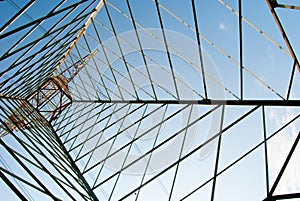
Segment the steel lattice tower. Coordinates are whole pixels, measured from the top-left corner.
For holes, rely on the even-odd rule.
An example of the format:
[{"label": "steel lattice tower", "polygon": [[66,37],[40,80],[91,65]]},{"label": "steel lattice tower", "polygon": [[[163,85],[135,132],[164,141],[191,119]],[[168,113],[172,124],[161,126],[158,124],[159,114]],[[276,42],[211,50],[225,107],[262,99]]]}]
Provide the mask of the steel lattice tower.
[{"label": "steel lattice tower", "polygon": [[42,200],[260,200],[283,200],[300,198],[299,127],[300,104],[299,77],[300,68],[297,54],[300,46],[297,40],[298,29],[295,25],[300,15],[300,6],[274,0],[258,1],[226,0],[180,1],[154,0],[141,1],[127,0],[112,0],[52,1],[48,3],[38,0],[25,1],[0,1],[1,18],[0,25],[0,153],[1,199]]}]

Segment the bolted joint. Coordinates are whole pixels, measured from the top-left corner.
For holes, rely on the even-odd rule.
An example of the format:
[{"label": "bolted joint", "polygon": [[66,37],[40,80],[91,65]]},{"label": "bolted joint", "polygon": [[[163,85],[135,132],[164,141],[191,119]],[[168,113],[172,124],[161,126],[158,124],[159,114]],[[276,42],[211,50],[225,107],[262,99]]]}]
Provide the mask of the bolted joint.
[{"label": "bolted joint", "polygon": [[278,0],[269,0],[269,2],[272,8],[275,8],[279,6],[278,2],[276,1]]}]

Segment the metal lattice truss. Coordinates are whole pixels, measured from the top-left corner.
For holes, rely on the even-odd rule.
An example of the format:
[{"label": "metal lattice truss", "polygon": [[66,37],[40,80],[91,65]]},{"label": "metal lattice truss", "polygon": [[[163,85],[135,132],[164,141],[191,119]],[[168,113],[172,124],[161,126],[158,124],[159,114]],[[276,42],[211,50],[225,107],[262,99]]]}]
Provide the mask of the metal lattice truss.
[{"label": "metal lattice truss", "polygon": [[4,13],[0,23],[0,135],[0,154],[1,197],[6,200],[119,200],[276,200],[300,198],[299,131],[299,73],[300,69],[297,53],[299,49],[294,24],[299,18],[299,6],[273,0],[256,3],[238,0],[180,1],[155,0],[139,1],[130,0],[116,1],[89,0],[77,1],[21,1],[0,1],[0,8]]}]

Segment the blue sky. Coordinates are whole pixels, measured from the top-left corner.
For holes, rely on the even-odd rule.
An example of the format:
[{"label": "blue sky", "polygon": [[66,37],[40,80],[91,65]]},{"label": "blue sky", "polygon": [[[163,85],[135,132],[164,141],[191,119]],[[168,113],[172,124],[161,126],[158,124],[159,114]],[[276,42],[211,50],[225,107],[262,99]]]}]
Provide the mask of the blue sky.
[{"label": "blue sky", "polygon": [[[290,56],[285,51],[278,49],[277,44],[287,49],[277,26],[265,1],[255,0],[251,1],[243,1],[243,16],[277,43],[275,44],[243,20],[243,36],[244,90],[244,99],[281,99],[276,94],[269,90],[266,84],[285,98],[293,62]],[[239,71],[239,51],[238,16],[223,5],[221,0],[208,0],[206,1],[196,1],[197,13],[206,74],[217,80],[240,98]],[[189,86],[203,96],[203,89],[201,72],[182,57],[185,56],[200,66],[197,57],[197,44],[190,1],[172,1],[162,0],[160,9],[167,38],[176,78]],[[266,189],[264,159],[264,147],[260,146],[257,150],[223,173],[217,178],[215,200],[261,200],[266,197]],[[136,22],[144,27],[138,26],[142,45],[145,49],[145,54],[160,64],[160,69],[150,60],[148,60],[159,99],[175,99],[163,90],[164,86],[174,96],[175,90],[163,44],[159,43],[149,36],[149,31],[162,40],[155,4],[150,1],[130,1]],[[222,138],[218,173],[263,140],[262,108],[259,108],[243,121],[224,133]],[[210,145],[210,151],[202,159],[200,150],[179,164],[172,200],[179,200],[208,179],[213,176],[217,147],[217,141]],[[99,49],[96,60],[97,64],[89,62],[90,69],[86,68],[70,84],[71,92],[77,100],[101,97],[105,99],[104,87],[100,83],[100,76],[95,69],[97,65],[104,75],[105,83],[116,95],[111,96],[119,100],[117,87],[108,79],[114,79],[105,62],[105,57],[98,43],[93,43],[91,38],[86,36],[92,50]],[[139,53],[120,39],[122,37],[131,41],[134,46],[138,47],[131,22],[115,8],[121,9],[125,15],[130,15],[125,1],[109,1],[108,8],[123,48],[127,50],[126,60],[146,75],[146,69]],[[299,120],[291,124],[268,142],[270,181],[271,186],[299,130]],[[112,66],[120,72],[117,76],[118,84],[123,87],[122,91],[128,99],[132,98],[133,89],[120,56],[113,34],[98,24],[100,34],[107,51],[111,49],[117,53],[107,53]],[[187,135],[194,136],[193,140],[185,150],[184,154],[197,147],[215,133],[218,132],[221,113],[218,109],[215,116],[211,115],[188,129]],[[170,191],[176,168],[174,167],[144,187],[139,194],[139,200],[166,200]],[[266,107],[266,131],[269,136],[299,113],[299,107]],[[299,191],[300,168],[297,159],[300,153],[298,149],[274,194]],[[279,16],[283,23],[296,54],[300,55],[298,29],[295,25],[299,23],[300,12],[291,10],[278,10]],[[140,184],[141,174],[124,173],[120,177],[111,200],[116,200]],[[190,108],[165,124],[161,132],[161,141],[187,124]],[[143,99],[151,99],[152,94],[150,84],[138,71],[131,68],[135,83],[141,87],[138,92]],[[253,107],[226,106],[223,129]],[[211,79],[207,78],[209,98],[237,99],[225,91]],[[205,186],[190,196],[188,200],[210,200],[212,182],[208,182]],[[40,8],[48,9],[44,2],[38,0],[38,4],[27,12],[27,18],[22,16],[13,26],[18,26],[28,20],[28,16],[34,18],[40,15]],[[155,116],[142,122],[140,130],[136,131],[137,136],[151,128],[163,114],[164,109],[159,109]],[[8,1],[0,2],[0,12],[6,18],[0,18],[1,26],[16,10]],[[153,167],[162,160],[158,154],[171,152],[178,141],[174,140],[157,150],[152,161]],[[105,200],[109,195],[116,178],[113,178],[102,186],[95,189],[95,193]],[[134,126],[125,132],[129,136],[116,138],[113,151],[128,141],[138,127]],[[202,99],[183,84],[178,84],[180,93],[182,99],[189,98]],[[150,137],[141,139],[135,146],[146,152],[155,138],[153,132]],[[290,98],[299,100],[299,73],[296,71]],[[213,106],[194,106],[190,123]],[[89,116],[82,116],[80,120],[86,121],[85,125],[78,124],[82,129],[87,128],[103,115],[113,110],[109,110],[88,120]],[[126,152],[122,152],[103,168],[102,179],[114,173],[110,166],[114,161],[123,157]],[[95,18],[101,23],[111,29],[104,7]],[[142,116],[142,109],[129,116],[125,126]],[[123,126],[119,124],[105,131],[104,137],[109,137]],[[6,200],[15,200],[1,180],[2,195],[7,195]],[[2,42],[1,51],[7,50],[14,41],[13,37]],[[104,126],[104,122],[83,133],[82,140],[88,132],[95,133]],[[97,168],[87,174],[88,182],[93,183],[98,170]],[[223,0],[233,9],[238,10],[237,0]],[[122,110],[106,123],[112,123],[124,115],[126,111]],[[178,158],[179,148],[178,152],[165,161],[167,167]],[[92,158],[90,166],[102,157],[105,157],[97,151]],[[86,151],[94,147],[96,142],[91,141],[85,146]],[[78,108],[74,105],[72,112],[90,110],[90,108]],[[41,31],[37,31],[25,40],[33,40]],[[170,114],[180,107],[171,107],[165,110]],[[79,52],[85,56],[88,52],[79,45]],[[139,155],[138,149],[132,148],[131,156]],[[93,29],[89,28],[87,32],[92,36],[97,37]],[[77,164],[84,170],[85,159]],[[98,92],[92,85],[93,80],[97,81]],[[145,181],[155,175],[150,173],[145,175]],[[80,89],[76,91],[76,86],[87,87],[87,91]],[[149,106],[144,112],[151,112],[155,107]],[[22,7],[26,1],[14,2]],[[78,153],[78,149],[70,153],[75,157]],[[79,128],[72,131],[74,135],[81,130]],[[184,23],[173,17],[178,15]],[[181,50],[180,55],[171,49]],[[84,46],[84,41],[80,40],[78,44]],[[284,1],[293,5],[294,1]],[[11,62],[8,58],[3,64]],[[73,55],[79,54],[73,49]],[[7,142],[13,144],[8,137]],[[129,111],[138,106],[132,106]],[[182,140],[183,134],[177,140]],[[142,89],[150,94],[145,94]],[[47,24],[43,25],[47,30]],[[108,145],[102,149],[108,149]]]}]

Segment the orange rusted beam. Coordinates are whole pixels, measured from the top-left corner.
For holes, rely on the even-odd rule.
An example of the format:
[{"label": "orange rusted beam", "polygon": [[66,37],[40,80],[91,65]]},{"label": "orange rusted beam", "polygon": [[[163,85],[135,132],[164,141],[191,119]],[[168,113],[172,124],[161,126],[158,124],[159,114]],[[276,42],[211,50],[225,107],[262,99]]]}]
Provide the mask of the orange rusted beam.
[{"label": "orange rusted beam", "polygon": [[278,26],[280,31],[287,46],[289,50],[291,56],[296,64],[296,66],[298,70],[298,72],[300,72],[300,68],[298,60],[294,51],[284,30],[284,29],[275,10],[276,7],[280,7],[280,4],[277,3],[277,0],[266,0],[267,3],[269,7],[277,25]]},{"label": "orange rusted beam", "polygon": [[106,0],[101,0],[97,6],[96,7],[94,11],[91,15],[87,21],[84,25],[83,27],[79,32],[74,41],[73,41],[58,65],[53,73],[54,74],[56,73],[66,59],[69,54],[81,37],[86,31],[87,28],[92,21],[103,6]]}]

